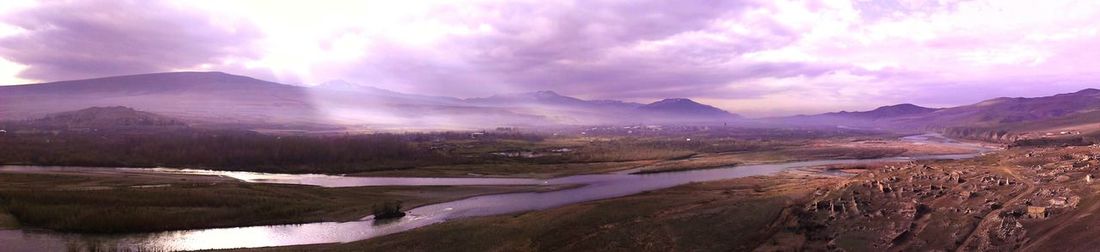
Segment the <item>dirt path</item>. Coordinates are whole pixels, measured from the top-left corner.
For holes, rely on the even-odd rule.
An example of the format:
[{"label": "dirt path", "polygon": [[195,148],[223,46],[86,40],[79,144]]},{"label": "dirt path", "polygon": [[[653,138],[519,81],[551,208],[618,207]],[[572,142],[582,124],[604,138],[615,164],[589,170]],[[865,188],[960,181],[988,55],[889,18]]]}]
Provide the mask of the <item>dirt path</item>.
[{"label": "dirt path", "polygon": [[[1024,191],[1018,194],[1013,198],[1003,203],[1003,207],[999,209],[991,211],[985,215],[975,228],[970,233],[967,237],[956,249],[956,251],[966,251],[966,250],[976,237],[980,236],[991,227],[989,226],[995,224],[992,219],[1004,211],[1007,207],[1016,203],[1024,197],[1033,193],[1037,189],[1033,182],[1015,172],[1015,171],[1007,167],[997,167],[1007,174],[1028,187]],[[979,245],[979,250],[982,250]]]}]

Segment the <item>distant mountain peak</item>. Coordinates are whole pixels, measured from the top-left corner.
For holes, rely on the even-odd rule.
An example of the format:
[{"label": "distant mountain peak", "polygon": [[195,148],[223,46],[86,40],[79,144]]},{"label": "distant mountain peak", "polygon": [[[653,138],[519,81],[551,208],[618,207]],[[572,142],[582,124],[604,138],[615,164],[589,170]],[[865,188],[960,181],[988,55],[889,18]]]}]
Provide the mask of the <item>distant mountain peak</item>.
[{"label": "distant mountain peak", "polygon": [[539,99],[561,99],[559,98],[577,99],[572,97],[562,95],[556,92],[547,90],[539,90],[539,91],[520,93],[516,93],[508,95],[507,94],[503,96],[523,97],[527,97]]},{"label": "distant mountain peak", "polygon": [[877,109],[892,108],[925,108],[920,106],[909,103],[904,103],[900,104],[890,105],[878,107]]},{"label": "distant mountain peak", "polygon": [[728,118],[733,117],[739,117],[739,116],[713,106],[702,104],[690,99],[684,98],[669,98],[640,106],[640,110],[660,113],[668,115],[673,115],[687,117],[715,117],[714,119]]},{"label": "distant mountain peak", "polygon": [[667,98],[650,104],[695,104],[702,105],[702,104],[690,99],[686,98]]},{"label": "distant mountain peak", "polygon": [[904,104],[899,104],[879,107],[868,112],[875,113],[888,113],[897,115],[902,114],[915,114],[936,111],[937,109],[925,107],[920,106],[908,103],[902,103]]},{"label": "distant mountain peak", "polygon": [[579,105],[585,103],[586,101],[573,97],[561,95],[553,91],[543,90],[539,91],[518,93],[503,94],[493,95],[488,97],[467,99],[467,100],[482,103],[512,103],[516,102],[523,103],[549,103],[563,105]]}]

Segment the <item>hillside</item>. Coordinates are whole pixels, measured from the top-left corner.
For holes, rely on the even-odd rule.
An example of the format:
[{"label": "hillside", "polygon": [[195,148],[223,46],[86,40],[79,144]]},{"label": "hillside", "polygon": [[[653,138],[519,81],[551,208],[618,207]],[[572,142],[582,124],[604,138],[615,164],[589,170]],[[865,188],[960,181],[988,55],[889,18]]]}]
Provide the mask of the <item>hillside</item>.
[{"label": "hillside", "polygon": [[911,104],[896,104],[898,105],[883,106],[872,110],[864,111],[844,111],[827,113],[812,115],[802,115],[787,117],[769,118],[761,120],[772,124],[808,126],[840,126],[885,129],[893,129],[897,122],[924,115],[941,110],[934,108],[929,108]]},{"label": "hillside", "polygon": [[740,116],[715,107],[699,103],[689,99],[683,98],[669,98],[638,107],[638,110],[641,111],[652,120],[686,121],[695,122],[708,122],[727,121],[739,119]]},{"label": "hillside", "polygon": [[319,117],[311,103],[307,92],[302,88],[217,72],[174,72],[123,76],[0,87],[0,113],[5,115],[7,119],[32,119],[50,114],[93,107],[123,106],[177,118],[199,122],[229,124],[236,123],[252,123],[305,124],[318,121]]},{"label": "hillside", "polygon": [[[1004,97],[983,101],[975,104],[943,109],[906,122],[911,125],[921,125],[935,127],[966,126],[977,127],[1001,127],[1046,120],[1071,117],[1100,110],[1100,90],[1094,89],[1087,89],[1076,92],[1043,97],[1027,98],[1010,98]],[[1070,124],[1083,122],[1064,122]]]},{"label": "hillside", "polygon": [[969,105],[945,108],[928,108],[910,104],[903,104],[881,107],[869,111],[849,112],[845,111],[821,114],[774,118],[762,120],[770,123],[786,125],[847,126],[909,132],[924,131],[941,131],[956,137],[997,141],[1013,141],[1022,137],[1032,137],[1049,133],[1062,134],[1066,132],[1090,132],[1100,130],[1100,89],[1086,89],[1077,92],[1043,97],[1024,98],[1020,97],[1011,98],[1005,97],[992,99]]},{"label": "hillside", "polygon": [[28,124],[45,126],[75,128],[108,128],[131,127],[182,127],[187,125],[183,122],[172,118],[147,112],[139,111],[126,107],[116,106],[114,107],[95,107],[74,111],[58,113],[49,115],[43,118],[29,121]]}]

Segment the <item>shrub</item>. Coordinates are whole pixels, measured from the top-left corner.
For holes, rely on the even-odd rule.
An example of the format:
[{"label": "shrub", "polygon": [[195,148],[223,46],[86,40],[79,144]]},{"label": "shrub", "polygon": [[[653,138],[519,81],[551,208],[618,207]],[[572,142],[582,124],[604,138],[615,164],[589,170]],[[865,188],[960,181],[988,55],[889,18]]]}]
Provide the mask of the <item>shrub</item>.
[{"label": "shrub", "polygon": [[402,201],[387,201],[381,204],[374,205],[372,211],[375,219],[388,219],[404,217],[407,214],[402,211]]}]

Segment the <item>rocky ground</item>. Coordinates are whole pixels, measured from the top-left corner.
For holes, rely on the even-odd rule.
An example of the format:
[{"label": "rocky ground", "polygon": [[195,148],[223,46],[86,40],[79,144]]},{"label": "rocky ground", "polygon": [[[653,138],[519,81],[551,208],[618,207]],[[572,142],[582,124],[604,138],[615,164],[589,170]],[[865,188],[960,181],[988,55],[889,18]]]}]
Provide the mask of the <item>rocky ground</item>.
[{"label": "rocky ground", "polygon": [[[1096,203],[1096,184],[1092,183],[1100,164],[1096,159],[1100,152],[1099,147],[1065,147],[1057,148],[1011,150],[970,160],[925,162],[881,166],[868,169],[832,188],[822,188],[805,204],[793,207],[789,214],[778,219],[786,228],[772,237],[769,245],[758,247],[759,251],[782,250],[844,250],[855,251],[878,250],[905,251],[950,250],[976,251],[1003,250],[1086,250],[1083,244],[1092,243],[1089,225],[1099,220],[1091,215],[1100,205]],[[1066,243],[1067,238],[1075,239],[1073,243]]]}]

